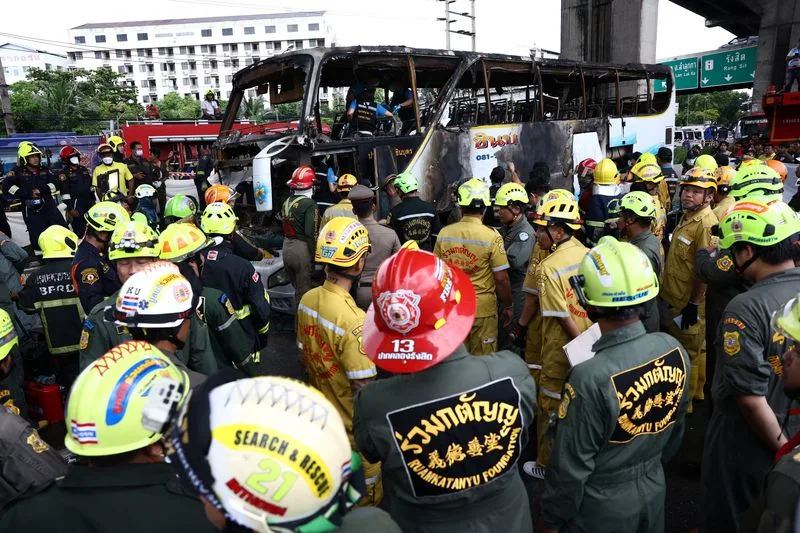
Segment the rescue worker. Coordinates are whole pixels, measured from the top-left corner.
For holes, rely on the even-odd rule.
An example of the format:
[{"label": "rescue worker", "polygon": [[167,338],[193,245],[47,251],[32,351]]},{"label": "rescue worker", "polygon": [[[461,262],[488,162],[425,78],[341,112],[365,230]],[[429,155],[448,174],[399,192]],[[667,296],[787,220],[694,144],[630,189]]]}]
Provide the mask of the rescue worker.
[{"label": "rescue worker", "polygon": [[437,211],[432,205],[422,200],[418,195],[419,184],[417,178],[411,173],[405,172],[398,175],[395,179],[393,185],[399,192],[401,202],[391,209],[386,222],[397,232],[401,244],[413,239],[422,250],[432,251],[441,227]]},{"label": "rescue worker", "polygon": [[674,207],[671,200],[677,190],[680,180],[672,165],[673,151],[667,147],[660,147],[657,153],[657,164],[661,167],[662,173],[665,177],[664,182],[666,183],[670,200],[668,209],[666,203],[663,207],[669,212],[672,211]]},{"label": "rescue worker", "polygon": [[[370,246],[367,229],[359,222],[348,218],[335,218],[322,227],[315,251],[315,261],[323,264],[326,278],[322,286],[309,290],[299,302],[296,319],[297,339],[302,351],[301,358],[308,374],[309,383],[321,392],[335,407],[343,421],[351,446],[357,448],[353,436],[353,405],[355,393],[378,375],[376,367],[366,355],[362,343],[362,331],[365,313],[356,304],[350,293],[363,271]],[[380,503],[382,496],[380,464],[364,460],[367,491],[362,503],[373,505]]]},{"label": "rescue worker", "polygon": [[134,205],[135,203],[134,198],[127,196],[117,189],[113,189],[102,196],[102,202],[110,202],[118,204],[127,212],[129,216],[134,212]]},{"label": "rescue worker", "polygon": [[469,353],[478,356],[496,352],[498,345],[498,298],[500,302],[499,318],[504,328],[512,324],[514,313],[512,296],[508,270],[509,264],[502,238],[497,231],[482,224],[483,212],[490,206],[489,189],[485,182],[473,177],[458,188],[458,204],[462,207],[463,219],[442,229],[436,242],[433,253],[448,264],[456,265],[469,276],[477,292],[478,303],[475,320],[465,343]]},{"label": "rescue worker", "polygon": [[666,213],[671,210],[671,197],[669,187],[665,179],[666,176],[663,169],[659,163],[657,156],[649,152],[645,152],[637,159],[637,165],[654,165],[659,168],[661,177],[657,182],[657,195],[660,204]]},{"label": "rescue worker", "polygon": [[68,220],[74,231],[78,236],[83,236],[86,228],[85,213],[95,204],[95,196],[92,187],[92,182],[90,170],[80,163],[81,153],[71,146],[66,146],[60,150],[60,158],[62,162],[62,167],[58,178],[62,185],[62,199],[65,203]]},{"label": "rescue worker", "polygon": [[[535,411],[535,386],[522,359],[510,352],[504,351],[474,358],[464,346],[475,318],[477,297],[470,279],[459,267],[445,263],[426,251],[405,247],[381,265],[376,275],[373,302],[364,321],[363,345],[371,361],[394,376],[369,383],[357,393],[355,403],[354,430],[357,447],[369,461],[380,461],[392,517],[407,533],[492,532],[527,533],[533,531],[528,496],[516,465]],[[481,405],[496,407],[498,416],[480,416]],[[441,425],[443,412],[462,414]]]},{"label": "rescue worker", "polygon": [[47,167],[41,165],[41,152],[35,145],[28,143],[20,143],[18,154],[19,164],[7,173],[3,181],[3,190],[11,196],[10,202],[20,201],[22,208],[23,220],[28,231],[30,243],[34,251],[38,252],[38,236],[48,227],[55,224],[66,226],[66,222],[58,210],[54,196],[58,190],[56,184],[60,183]]},{"label": "rescue worker", "polygon": [[533,229],[525,217],[525,210],[529,197],[525,190],[520,184],[512,182],[502,185],[495,194],[494,207],[496,217],[502,225],[499,231],[503,241],[509,265],[508,274],[514,310],[513,324],[516,324],[522,311],[523,301],[523,284],[528,267],[528,263],[535,243],[535,235]]},{"label": "rescue worker", "polygon": [[348,197],[350,190],[358,184],[356,177],[351,174],[344,174],[337,179],[336,190],[342,200],[325,210],[325,212],[320,221],[320,227],[325,226],[332,218],[341,217],[356,219],[356,215],[353,212],[352,202]]},{"label": "rescue worker", "polygon": [[585,228],[587,244],[595,244],[604,233],[608,202],[613,199],[617,199],[622,196],[619,184],[619,174],[616,164],[610,159],[606,158],[597,163],[593,173],[593,184],[591,190],[591,197],[585,211]]},{"label": "rescue worker", "polygon": [[210,187],[206,190],[203,196],[206,205],[217,202],[226,203],[232,206],[234,205],[236,200],[239,196],[239,193],[235,191],[229,186],[222,184],[218,184]]},{"label": "rescue worker", "polygon": [[[34,493],[65,473],[66,464],[59,454],[43,441],[36,430],[27,421],[7,389],[0,388],[0,464],[4,465],[0,473],[0,507],[4,512],[7,505],[28,493]],[[19,350],[19,342],[10,315],[0,308],[0,377],[8,376],[14,363],[11,353]],[[3,527],[3,531],[15,531],[11,528]],[[0,512],[0,525],[3,525],[2,519],[4,515]]]},{"label": "rescue worker", "polygon": [[116,271],[110,264],[106,257],[109,239],[112,233],[119,224],[125,224],[130,220],[127,212],[117,204],[109,202],[98,202],[85,215],[87,226],[86,234],[80,243],[73,259],[71,271],[72,282],[79,297],[84,313],[88,314],[96,305],[119,289],[121,284]]},{"label": "rescue worker", "polygon": [[314,272],[314,264],[313,260],[318,230],[319,217],[316,202],[311,198],[315,176],[313,169],[307,165],[296,168],[286,185],[294,192],[282,205],[281,211],[284,239],[282,247],[282,256],[284,263],[284,267],[295,290],[296,301],[300,301],[303,295],[311,289],[316,286],[313,276]]},{"label": "rescue worker", "polygon": [[549,461],[552,442],[552,419],[562,398],[562,389],[569,370],[569,364],[562,347],[588,328],[591,322],[569,283],[569,278],[577,269],[588,250],[573,236],[581,224],[578,206],[574,199],[557,196],[538,206],[535,227],[538,246],[550,253],[538,264],[536,285],[539,302],[539,313],[542,318],[540,327],[542,363],[537,404],[537,456],[535,464],[526,463],[523,467],[528,474],[540,479],[544,479],[544,472]]},{"label": "rescue worker", "polygon": [[346,113],[346,117],[350,127],[350,131],[355,134],[366,134],[371,136],[376,133],[379,119],[395,117],[391,111],[382,104],[377,102],[375,98],[376,86],[364,86],[360,93],[355,95],[355,99],[349,103]]},{"label": "rescue worker", "polygon": [[366,311],[372,299],[372,286],[374,275],[381,263],[399,250],[401,245],[396,233],[392,230],[376,222],[374,216],[375,209],[374,192],[368,187],[358,184],[350,191],[349,196],[353,206],[352,212],[356,215],[359,222],[367,229],[370,245],[370,252],[366,257],[365,266],[358,283],[355,300],[358,306]]},{"label": "rescue worker", "polygon": [[[110,239],[109,258],[112,262],[122,284],[126,283],[131,276],[152,266],[158,259],[160,251],[158,237],[150,227],[137,221],[130,221],[117,227]],[[133,339],[130,329],[122,325],[115,325],[113,318],[108,316],[113,313],[119,294],[118,290],[97,305],[87,314],[81,334],[80,345],[80,368],[85,368],[114,346]],[[194,314],[190,318],[191,323],[188,347],[180,347],[173,362],[181,367],[206,375],[217,371],[216,357],[207,329],[201,317]],[[156,303],[148,301],[146,306],[151,307]]]},{"label": "rescue worker", "polygon": [[797,417],[786,417],[791,402],[782,389],[779,379],[783,373],[781,358],[786,346],[786,337],[774,331],[770,323],[771,313],[788,302],[800,287],[800,269],[796,268],[797,249],[793,240],[800,227],[796,214],[781,201],[768,203],[764,199],[750,198],[737,202],[719,224],[720,246],[731,249],[733,265],[740,276],[754,283],[747,291],[733,298],[725,309],[717,334],[716,345],[719,354],[713,385],[715,407],[707,428],[702,463],[702,479],[705,489],[706,531],[739,532],[742,515],[758,497],[775,454],[800,427]]},{"label": "rescue worker", "polygon": [[[592,346],[593,357],[571,369],[558,410],[555,441],[547,473],[542,501],[544,532],[573,531],[590,531],[594,533],[660,533],[664,531],[666,486],[662,463],[668,461],[680,448],[684,430],[684,419],[690,399],[689,385],[690,361],[686,351],[673,337],[663,333],[647,333],[639,318],[642,305],[656,298],[659,288],[658,277],[644,253],[633,245],[606,236],[583,259],[577,273],[570,280],[582,305],[599,325],[601,336]],[[652,384],[637,391],[634,385],[641,382]],[[664,375],[666,379],[647,381],[655,374]]]},{"label": "rescue worker", "polygon": [[[687,351],[692,361],[691,384],[691,399],[704,400],[704,387],[706,375],[705,321],[705,300],[706,284],[696,277],[694,260],[697,250],[717,244],[712,235],[712,228],[718,221],[709,207],[717,185],[712,171],[701,168],[692,168],[682,177],[680,188],[683,214],[672,235],[661,283],[659,310],[661,329],[678,339]],[[691,401],[688,410],[692,411]]]},{"label": "rescue worker", "polygon": [[[264,257],[264,252],[246,238],[241,233],[237,227],[232,236],[232,240],[235,254],[249,261],[261,261]],[[206,206],[212,203],[225,203],[233,208],[240,194],[226,185],[213,185],[206,192],[204,198]]]},{"label": "rescue worker", "polygon": [[[659,199],[641,191],[635,191],[627,194],[620,200],[620,216],[617,223],[621,238],[634,245],[643,252],[649,261],[653,271],[659,278],[663,270],[664,260],[663,249],[659,239],[649,230],[656,215],[656,203]],[[657,298],[649,299],[642,304],[640,318],[647,333],[655,333],[659,331],[659,314]]]},{"label": "rescue worker", "polygon": [[80,374],[69,397],[66,416],[68,425],[64,443],[81,461],[71,465],[65,476],[35,494],[16,503],[0,517],[0,530],[9,531],[85,531],[89,528],[123,533],[143,531],[143,511],[147,514],[147,530],[154,533],[179,531],[215,532],[205,517],[202,503],[184,487],[175,474],[174,465],[164,462],[166,449],[160,442],[161,434],[145,429],[140,422],[155,378],[167,376],[184,385],[183,390],[188,392],[185,375],[156,348],[146,342],[132,341],[114,348]]},{"label": "rescue worker", "polygon": [[197,164],[194,180],[197,192],[198,198],[204,198],[205,191],[211,186],[208,180],[214,170],[214,158],[209,146],[203,146],[200,151],[200,157]]},{"label": "rescue worker", "polygon": [[[362,533],[366,531],[379,531],[383,533],[402,533],[385,511],[372,507],[353,507],[364,491],[364,480],[359,457],[353,453],[343,423],[334,406],[316,390],[295,380],[274,376],[245,379],[238,372],[230,371],[213,377],[182,402],[177,400],[162,425],[167,452],[187,486],[193,487],[204,503],[206,515],[217,530],[252,532],[317,530],[335,533]],[[271,453],[267,459],[257,440],[259,436],[279,434],[314,457],[314,467],[328,473],[318,484],[309,476],[283,494],[275,491],[269,500],[280,500],[274,505],[250,493],[244,481],[265,474],[265,464],[288,477],[299,465],[289,454]],[[246,442],[225,431],[233,425],[250,428]],[[172,380],[163,380],[154,385],[167,392],[169,386],[181,386]],[[218,482],[221,478],[235,480],[237,487],[234,491]],[[189,435],[209,434],[208,447]],[[309,415],[309,411],[324,417],[324,423]],[[226,447],[226,452],[221,454],[214,451],[219,446]],[[302,398],[302,404],[294,402],[292,398]],[[240,443],[234,449],[234,438]],[[227,400],[236,397],[235,403]]]},{"label": "rescue worker", "polygon": [[159,211],[157,201],[157,191],[152,185],[146,184],[142,184],[137,187],[135,191],[135,196],[137,200],[135,209],[131,216],[131,220],[137,220],[149,226],[156,232],[160,232],[160,224]]},{"label": "rescue worker", "polygon": [[226,294],[237,311],[237,316],[248,335],[257,339],[257,346],[259,350],[266,347],[270,323],[271,309],[269,297],[258,273],[250,262],[235,254],[232,241],[237,219],[231,206],[223,203],[211,203],[205,209],[201,217],[201,229],[206,235],[222,237],[222,241],[205,251],[206,260],[202,275],[203,285],[218,289]]},{"label": "rescue worker", "polygon": [[124,163],[125,159],[125,151],[126,141],[121,137],[117,135],[111,135],[107,140],[107,144],[112,148],[113,152],[113,158],[115,162]]},{"label": "rescue worker", "polygon": [[664,206],[664,200],[661,194],[661,184],[664,183],[664,176],[661,169],[658,165],[651,163],[637,163],[630,171],[634,181],[631,187],[631,191],[644,191],[654,199],[655,215],[652,222],[651,231],[660,243],[664,242],[666,236],[667,210]]},{"label": "rescue worker", "polygon": [[106,143],[98,145],[97,152],[101,162],[95,167],[92,176],[92,186],[95,190],[98,198],[102,198],[104,195],[113,190],[119,190],[123,196],[131,196],[133,192],[133,177],[127,165],[116,159],[119,154],[111,145]]},{"label": "rescue worker", "polygon": [[154,186],[153,170],[152,165],[144,156],[144,151],[141,143],[137,141],[133,141],[130,145],[130,149],[131,155],[123,161],[127,166],[133,178],[132,186],[135,191],[143,184]]},{"label": "rescue worker", "polygon": [[[533,220],[535,219],[536,207],[539,203],[539,199],[551,191],[551,187],[549,179],[549,170],[547,176],[542,173],[534,173],[532,170],[528,181],[525,185],[525,190],[528,195],[528,204],[526,208],[525,216],[529,224],[533,225]],[[574,198],[573,192],[569,194]]]},{"label": "rescue worker", "polygon": [[26,277],[25,284],[18,295],[17,304],[20,309],[29,314],[38,314],[41,321],[43,333],[49,355],[57,360],[57,382],[68,389],[79,372],[78,365],[78,351],[84,312],[72,282],[71,273],[72,260],[78,246],[78,237],[69,229],[55,225],[45,230],[39,237],[39,246],[42,251],[43,264]]},{"label": "rescue worker", "polygon": [[[592,192],[592,187],[594,172],[598,162],[592,158],[585,158],[579,162],[576,168],[576,175],[573,181],[577,180],[577,187],[573,187],[574,196],[579,199],[579,205],[582,215],[588,207]],[[531,174],[529,181],[533,178],[533,170]],[[535,215],[535,208],[536,204],[534,202],[534,211],[533,215]],[[549,180],[549,168],[548,170],[548,182]],[[533,219],[531,217],[531,224]]]},{"label": "rescue worker", "polygon": [[257,374],[257,364],[260,360],[256,337],[249,336],[237,318],[236,311],[227,295],[223,292],[211,287],[203,286],[201,278],[205,261],[204,251],[214,245],[214,241],[208,238],[195,225],[183,223],[172,223],[158,237],[161,260],[170,261],[178,265],[180,272],[190,283],[194,292],[201,295],[195,313],[207,326],[218,368],[234,367],[242,370],[251,377]]},{"label": "rescue worker", "polygon": [[714,204],[713,213],[720,221],[729,208],[735,203],[735,199],[729,194],[731,184],[737,172],[732,167],[728,166],[720,166],[713,172],[716,179],[717,186],[714,196]]},{"label": "rescue worker", "polygon": [[775,159],[770,159],[765,162],[765,165],[775,171],[779,175],[782,182],[785,183],[788,175],[788,170],[784,163]]},{"label": "rescue worker", "polygon": [[191,196],[180,193],[167,200],[164,211],[164,216],[165,224],[168,225],[176,222],[196,224],[196,216],[198,209],[197,201]]}]

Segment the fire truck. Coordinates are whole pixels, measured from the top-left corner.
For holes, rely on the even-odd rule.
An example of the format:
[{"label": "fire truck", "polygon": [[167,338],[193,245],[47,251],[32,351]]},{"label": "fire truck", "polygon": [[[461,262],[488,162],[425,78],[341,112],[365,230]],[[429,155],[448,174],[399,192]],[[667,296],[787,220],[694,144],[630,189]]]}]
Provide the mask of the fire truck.
[{"label": "fire truck", "polygon": [[786,92],[778,91],[772,85],[763,99],[763,108],[769,123],[769,140],[773,144],[796,142],[800,139],[800,92]]}]

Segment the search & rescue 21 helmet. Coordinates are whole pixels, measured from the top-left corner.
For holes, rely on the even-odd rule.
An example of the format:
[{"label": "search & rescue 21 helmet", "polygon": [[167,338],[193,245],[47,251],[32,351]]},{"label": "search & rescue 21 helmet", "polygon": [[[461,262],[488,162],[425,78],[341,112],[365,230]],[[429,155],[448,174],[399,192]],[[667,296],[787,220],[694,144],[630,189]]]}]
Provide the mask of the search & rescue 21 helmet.
[{"label": "search & rescue 21 helmet", "polygon": [[121,259],[145,257],[156,258],[159,256],[158,242],[158,236],[154,230],[147,224],[136,220],[132,220],[124,224],[118,225],[110,237],[108,246],[109,250],[108,255],[109,260],[115,261]]},{"label": "search & rescue 21 helmet", "polygon": [[21,141],[18,146],[18,157],[20,164],[24,164],[28,157],[35,155],[38,155],[41,159],[42,153],[37,146],[32,143],[28,141]]},{"label": "search & rescue 21 helmet", "polygon": [[82,371],[75,381],[70,393],[67,408],[67,433],[64,440],[67,449],[78,456],[91,457],[109,456],[138,450],[156,442],[161,438],[161,434],[145,429],[142,425],[142,414],[154,381],[160,377],[167,377],[185,385],[183,390],[188,391],[188,378],[162,352],[150,344],[142,341],[128,341],[114,347]]},{"label": "search & rescue 21 helmet", "polygon": [[84,216],[87,222],[88,226],[97,231],[108,232],[114,231],[118,224],[124,224],[130,221],[130,217],[127,211],[117,203],[105,201],[102,201],[91,207]]},{"label": "search & rescue 21 helmet", "polygon": [[72,258],[75,254],[79,240],[76,234],[67,228],[60,225],[52,225],[43,231],[38,238],[38,245],[42,252],[42,259]]},{"label": "search & rescue 21 helmet", "polygon": [[204,233],[214,235],[227,235],[232,234],[235,230],[238,219],[235,214],[232,207],[226,203],[216,202],[207,205],[202,214],[200,220],[201,229]]},{"label": "search & rescue 21 helmet", "polygon": [[346,217],[335,217],[326,223],[319,232],[314,258],[316,262],[347,268],[354,265],[371,250],[367,229],[360,222]]},{"label": "search & rescue 21 helmet", "polygon": [[790,300],[784,305],[773,313],[771,319],[771,325],[773,330],[787,338],[792,340],[794,344],[800,343],[800,294]]},{"label": "search & rescue 21 helmet", "polygon": [[441,260],[433,254],[404,245],[400,250],[381,264],[374,277],[372,289],[372,304],[367,311],[363,329],[363,345],[367,354],[378,367],[393,373],[410,373],[422,371],[439,363],[451,355],[461,345],[473,326],[476,310],[476,294],[472,282],[462,270]]},{"label": "search & rescue 21 helmet", "polygon": [[486,182],[477,178],[471,178],[459,186],[457,192],[457,201],[458,205],[475,209],[479,209],[491,206],[490,188]]}]

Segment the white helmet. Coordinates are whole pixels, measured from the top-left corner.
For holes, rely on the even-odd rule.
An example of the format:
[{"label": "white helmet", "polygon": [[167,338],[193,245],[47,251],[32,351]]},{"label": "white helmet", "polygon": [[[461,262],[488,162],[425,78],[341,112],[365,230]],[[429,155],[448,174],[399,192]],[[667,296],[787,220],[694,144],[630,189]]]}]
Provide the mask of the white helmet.
[{"label": "white helmet", "polygon": [[193,292],[189,281],[181,275],[177,265],[163,261],[157,261],[148,266],[142,271],[136,273],[127,280],[120,290],[116,301],[114,318],[117,325],[141,328],[169,328],[179,326],[186,319],[190,317],[194,309],[193,302]]},{"label": "white helmet", "polygon": [[138,186],[135,190],[135,194],[136,198],[140,199],[145,198],[149,198],[157,195],[157,190],[151,185],[147,184],[143,184]]},{"label": "white helmet", "polygon": [[[173,462],[204,497],[230,520],[255,532],[292,531],[302,525],[339,513],[343,514],[356,501],[352,498],[343,506],[339,505],[354,493],[348,482],[354,455],[342,420],[337,410],[319,391],[293,379],[271,376],[242,379],[222,373],[215,376],[190,395],[165,435]],[[208,435],[199,443],[194,435]]]}]

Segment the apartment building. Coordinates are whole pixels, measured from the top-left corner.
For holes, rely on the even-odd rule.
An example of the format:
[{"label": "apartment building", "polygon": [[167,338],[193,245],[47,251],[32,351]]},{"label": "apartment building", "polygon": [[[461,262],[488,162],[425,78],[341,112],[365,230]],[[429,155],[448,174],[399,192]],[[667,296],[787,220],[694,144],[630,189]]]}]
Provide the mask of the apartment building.
[{"label": "apartment building", "polygon": [[74,43],[74,49],[68,52],[71,65],[77,68],[93,69],[109,67],[123,75],[125,83],[137,88],[139,101],[145,105],[162,99],[165,94],[172,92],[201,99],[208,89],[213,89],[222,99],[230,98],[232,75],[244,67],[289,49],[313,48],[319,46],[333,46],[334,36],[326,23],[324,11],[270,14],[85,24],[69,29],[69,40]]}]

